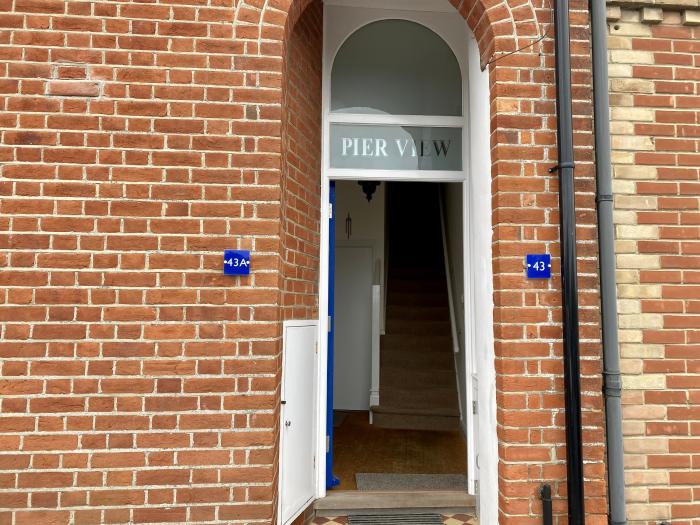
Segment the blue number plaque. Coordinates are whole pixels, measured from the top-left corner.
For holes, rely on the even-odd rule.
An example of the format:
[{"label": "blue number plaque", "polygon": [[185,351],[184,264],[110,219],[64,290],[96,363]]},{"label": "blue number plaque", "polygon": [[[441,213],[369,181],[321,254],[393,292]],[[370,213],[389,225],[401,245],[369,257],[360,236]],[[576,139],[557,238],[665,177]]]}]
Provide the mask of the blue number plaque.
[{"label": "blue number plaque", "polygon": [[551,255],[547,254],[526,254],[527,277],[530,279],[547,279],[551,278]]},{"label": "blue number plaque", "polygon": [[224,253],[224,275],[250,275],[250,251],[240,250],[226,250]]}]

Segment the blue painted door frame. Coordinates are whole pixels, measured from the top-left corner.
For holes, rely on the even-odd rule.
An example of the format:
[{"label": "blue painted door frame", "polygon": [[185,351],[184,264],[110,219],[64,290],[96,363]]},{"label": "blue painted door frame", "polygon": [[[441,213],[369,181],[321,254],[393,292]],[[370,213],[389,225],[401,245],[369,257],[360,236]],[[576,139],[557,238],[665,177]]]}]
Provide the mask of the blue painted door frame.
[{"label": "blue painted door frame", "polygon": [[329,227],[329,259],[328,306],[328,318],[329,326],[327,347],[328,351],[327,364],[327,412],[326,416],[327,426],[326,431],[327,441],[326,464],[326,488],[331,489],[339,485],[339,480],[333,474],[333,418],[334,362],[334,297],[335,263],[335,181],[330,181],[329,201],[331,208]]}]

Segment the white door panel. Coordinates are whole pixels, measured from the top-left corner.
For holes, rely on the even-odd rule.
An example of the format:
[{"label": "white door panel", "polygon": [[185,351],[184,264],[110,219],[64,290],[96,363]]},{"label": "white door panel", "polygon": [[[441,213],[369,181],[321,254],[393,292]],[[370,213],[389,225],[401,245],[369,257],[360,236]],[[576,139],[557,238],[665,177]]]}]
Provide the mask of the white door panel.
[{"label": "white door panel", "polygon": [[289,321],[284,323],[281,424],[280,493],[280,524],[286,525],[295,519],[313,500],[315,493],[315,474],[316,400],[317,350],[318,322],[314,321]]}]

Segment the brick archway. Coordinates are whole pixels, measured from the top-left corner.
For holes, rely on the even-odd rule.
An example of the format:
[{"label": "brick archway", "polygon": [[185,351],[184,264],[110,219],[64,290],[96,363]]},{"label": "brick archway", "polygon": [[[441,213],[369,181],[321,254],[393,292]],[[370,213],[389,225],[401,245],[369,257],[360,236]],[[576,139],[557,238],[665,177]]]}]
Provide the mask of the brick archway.
[{"label": "brick archway", "polygon": [[[531,1],[520,2],[513,6],[506,0],[448,0],[463,17],[478,41],[483,65],[496,54],[510,52],[529,43],[543,33],[543,28],[537,17],[535,7]],[[235,23],[238,30],[235,36],[250,39],[279,40],[284,47],[298,19],[313,0],[265,0],[259,3],[252,0],[241,0],[237,10]]]},{"label": "brick archway", "polygon": [[[522,258],[525,253],[548,252],[558,254],[557,178],[547,170],[556,163],[556,122],[554,92],[554,54],[550,34],[535,46],[527,47],[551,29],[551,12],[546,2],[505,0],[450,0],[477,38],[483,67],[489,67],[491,88],[491,153],[495,353],[499,450],[499,523],[511,525],[533,519],[540,511],[538,488],[545,482],[553,484],[559,515],[564,515],[566,492],[565,440],[563,429],[563,386],[561,380],[560,284],[556,279],[544,287],[525,281],[522,272]],[[597,308],[597,278],[591,145],[578,134],[577,202],[581,219],[579,224],[582,316],[587,320],[582,329],[584,360],[582,367],[586,386],[584,419],[588,428],[584,445],[589,523],[605,522],[605,495],[604,432],[600,373],[599,322]],[[236,31],[259,56],[255,65],[281,76],[281,87],[285,84],[287,47],[299,20],[315,0],[242,0],[237,10]],[[591,126],[588,56],[574,46],[574,92],[577,129],[584,132]],[[279,91],[281,162],[285,162],[284,88]],[[576,39],[576,28],[588,30],[585,16],[573,17],[572,33]],[[584,10],[583,3],[573,3],[573,9]],[[285,167],[279,167],[284,186]]]}]

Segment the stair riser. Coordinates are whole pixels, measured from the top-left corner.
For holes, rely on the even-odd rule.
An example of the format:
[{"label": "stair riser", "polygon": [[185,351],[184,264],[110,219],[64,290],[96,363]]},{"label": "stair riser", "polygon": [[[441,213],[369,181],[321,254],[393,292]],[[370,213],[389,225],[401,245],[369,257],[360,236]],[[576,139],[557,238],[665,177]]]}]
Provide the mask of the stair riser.
[{"label": "stair riser", "polygon": [[387,307],[398,306],[406,306],[431,307],[435,306],[442,307],[446,306],[446,297],[442,294],[437,294],[427,293],[423,294],[419,293],[389,292],[387,299]]},{"label": "stair riser", "polygon": [[435,335],[433,334],[424,336],[420,335],[414,335],[408,336],[404,334],[393,334],[387,331],[387,333],[381,336],[381,344],[391,344],[394,342],[398,341],[402,344],[409,346],[427,346],[425,345],[439,346],[451,343],[451,333],[439,335]]},{"label": "stair riser", "polygon": [[392,292],[405,293],[424,293],[447,294],[446,281],[444,277],[440,279],[433,279],[420,281],[407,279],[406,280],[393,278],[392,274],[389,274],[388,288],[390,295]]},{"label": "stair riser", "polygon": [[424,370],[428,369],[435,372],[453,372],[454,368],[454,364],[452,360],[444,359],[434,359],[419,357],[414,357],[410,358],[401,356],[393,356],[389,357],[383,356],[381,366],[384,367],[401,368],[405,369],[408,375],[411,369],[420,368]]},{"label": "stair riser", "polygon": [[432,371],[428,374],[424,373],[419,373],[408,370],[393,369],[400,371],[392,373],[387,371],[382,371],[385,377],[382,381],[382,388],[387,389],[401,388],[408,384],[427,389],[439,388],[443,386],[449,386],[454,387],[456,383],[455,377],[451,374],[449,370],[437,371]]},{"label": "stair riser", "polygon": [[451,328],[449,323],[441,321],[433,321],[417,320],[415,321],[387,321],[386,326],[386,330],[388,334],[395,335],[411,334],[427,336],[451,336]]},{"label": "stair riser", "polygon": [[400,407],[430,410],[432,408],[444,410],[450,410],[459,408],[454,387],[450,389],[426,389],[422,391],[409,391],[405,389],[380,389],[380,405],[384,405]]},{"label": "stair riser", "polygon": [[458,417],[431,416],[416,416],[397,414],[374,413],[373,417],[374,425],[381,428],[439,431],[454,431],[459,430],[460,426]]},{"label": "stair riser", "polygon": [[393,322],[412,321],[410,322],[423,321],[444,321],[445,319],[449,319],[449,312],[439,308],[406,308],[401,311],[400,312],[398,307],[393,307],[391,314],[387,313],[387,323]]}]

